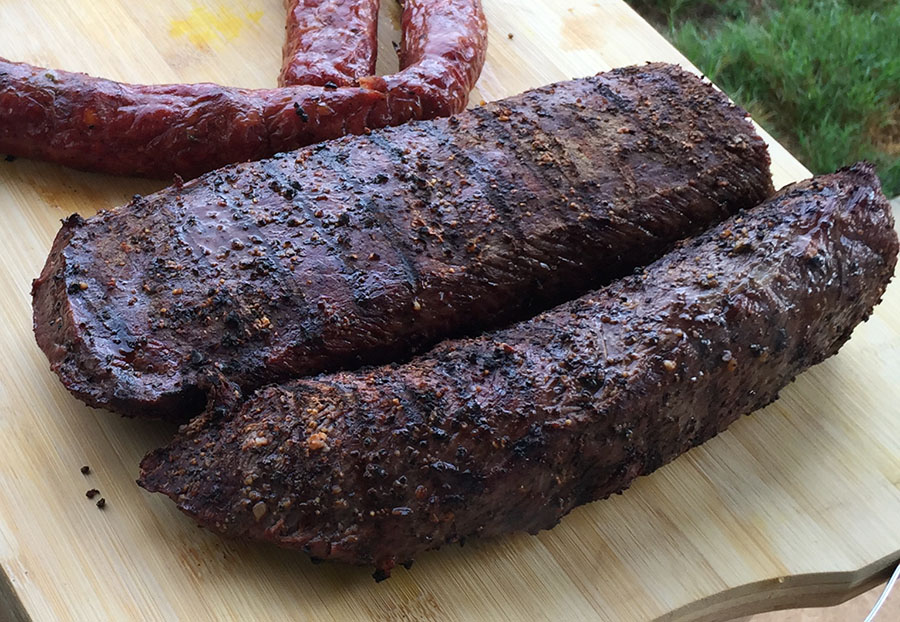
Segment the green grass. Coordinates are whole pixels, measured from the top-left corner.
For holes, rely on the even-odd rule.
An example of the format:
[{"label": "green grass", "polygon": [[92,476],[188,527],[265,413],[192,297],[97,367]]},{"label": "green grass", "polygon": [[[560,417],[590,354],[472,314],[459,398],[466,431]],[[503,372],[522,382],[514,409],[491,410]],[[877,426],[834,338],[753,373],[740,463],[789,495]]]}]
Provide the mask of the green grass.
[{"label": "green grass", "polygon": [[629,0],[630,4],[646,18],[658,25],[664,25],[682,22],[686,20],[725,19],[743,18],[750,12],[756,3],[746,0]]},{"label": "green grass", "polygon": [[892,0],[631,0],[632,5],[665,30],[678,48],[816,173],[828,172],[863,158],[876,163],[888,196],[900,194],[900,2]]}]

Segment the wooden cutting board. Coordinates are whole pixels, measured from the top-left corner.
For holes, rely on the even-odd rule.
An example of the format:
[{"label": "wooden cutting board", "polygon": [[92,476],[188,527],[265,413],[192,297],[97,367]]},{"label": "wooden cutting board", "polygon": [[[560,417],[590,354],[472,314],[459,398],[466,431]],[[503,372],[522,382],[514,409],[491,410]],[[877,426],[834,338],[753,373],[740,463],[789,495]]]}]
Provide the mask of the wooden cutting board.
[{"label": "wooden cutting board", "polygon": [[[391,580],[375,585],[368,570],[329,564],[313,566],[304,555],[263,545],[228,542],[195,526],[165,498],[144,492],[134,484],[142,454],[166,441],[174,429],[154,423],[128,420],[83,406],[64,390],[33,341],[29,290],[62,218],[75,210],[85,216],[161,187],[161,183],[84,174],[33,161],[0,162],[0,280],[6,288],[0,300],[3,372],[0,376],[0,559],[0,619],[73,620],[349,619],[360,620],[464,619],[721,620],[763,609],[839,601],[871,584],[900,554],[900,285],[894,283],[872,319],[859,329],[840,355],[799,378],[775,404],[651,476],[640,479],[625,495],[577,509],[556,528],[535,537],[518,534],[423,555],[410,572],[398,568]],[[273,86],[278,71],[284,18],[281,0],[155,0],[59,0],[52,2],[0,1],[0,56],[134,82],[210,81],[252,87]],[[473,101],[496,99],[545,83],[650,60],[687,61],[621,1],[484,0],[491,28],[489,58]],[[395,68],[390,40],[396,40],[397,4],[383,1],[380,70]],[[807,175],[806,170],[783,149],[772,142],[776,186]],[[108,503],[103,511],[84,496],[88,488],[99,488]]]}]

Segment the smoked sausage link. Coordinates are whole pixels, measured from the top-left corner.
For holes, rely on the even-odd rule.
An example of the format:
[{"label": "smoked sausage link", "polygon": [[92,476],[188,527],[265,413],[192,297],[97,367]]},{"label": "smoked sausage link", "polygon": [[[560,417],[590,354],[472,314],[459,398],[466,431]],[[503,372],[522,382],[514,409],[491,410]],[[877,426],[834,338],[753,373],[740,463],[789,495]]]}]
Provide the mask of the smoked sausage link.
[{"label": "smoked sausage link", "polygon": [[283,65],[279,80],[279,86],[306,85],[323,86],[330,83],[336,86],[354,86],[359,78],[375,74],[377,46],[377,21],[379,0],[286,0],[287,17],[286,40],[283,51]]},{"label": "smoked sausage link", "polygon": [[444,116],[463,110],[483,64],[487,31],[479,0],[412,0],[404,6],[404,22],[407,26],[402,49],[407,66],[396,76],[360,78],[360,86],[337,87],[304,85],[255,90],[226,87],[213,84],[130,85],[71,72],[52,70],[0,59],[0,153],[54,162],[75,168],[111,174],[169,178],[176,174],[188,179],[230,163],[258,159],[325,140],[418,119]]}]

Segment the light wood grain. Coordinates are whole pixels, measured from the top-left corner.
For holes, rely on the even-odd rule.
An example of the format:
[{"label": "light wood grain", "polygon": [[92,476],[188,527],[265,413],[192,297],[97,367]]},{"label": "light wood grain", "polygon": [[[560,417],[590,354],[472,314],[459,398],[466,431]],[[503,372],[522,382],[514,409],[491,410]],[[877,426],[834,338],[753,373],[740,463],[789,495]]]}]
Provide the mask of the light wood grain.
[{"label": "light wood grain", "polygon": [[[733,622],[862,622],[870,612],[885,588],[885,582],[881,582],[879,585],[845,602],[825,607],[817,606],[808,608],[783,610],[760,613],[734,620]],[[900,593],[892,591],[878,612],[876,620],[880,622],[894,622],[900,619]]]},{"label": "light wood grain", "polygon": [[[39,272],[60,218],[74,211],[87,215],[160,187],[160,183],[83,174],[38,162],[0,162],[0,283],[0,339],[4,361],[0,391],[0,562],[9,584],[0,583],[0,605],[14,603],[35,620],[388,619],[719,620],[792,603],[841,600],[862,589],[900,554],[900,285],[893,285],[872,319],[859,329],[840,355],[799,378],[773,406],[735,424],[731,430],[638,483],[625,495],[577,509],[552,531],[471,543],[422,556],[410,573],[399,569],[390,581],[375,585],[366,570],[328,564],[313,567],[305,556],[260,545],[228,542],[197,528],[164,498],[145,493],[133,483],[142,454],[166,441],[173,428],[88,409],[69,396],[49,369],[31,334],[29,283]],[[46,3],[0,0],[0,56],[136,82],[210,81],[254,87],[273,85],[278,71],[283,19],[281,0],[203,1],[60,0]],[[540,84],[649,60],[686,61],[621,1],[484,0],[491,28],[489,58],[473,101],[500,98]],[[396,40],[396,3],[383,2],[380,70],[392,70],[390,40]],[[806,176],[806,170],[782,148],[772,143],[776,185]],[[102,512],[83,493],[98,487],[109,504]],[[94,468],[90,477],[78,472],[83,463]]]}]

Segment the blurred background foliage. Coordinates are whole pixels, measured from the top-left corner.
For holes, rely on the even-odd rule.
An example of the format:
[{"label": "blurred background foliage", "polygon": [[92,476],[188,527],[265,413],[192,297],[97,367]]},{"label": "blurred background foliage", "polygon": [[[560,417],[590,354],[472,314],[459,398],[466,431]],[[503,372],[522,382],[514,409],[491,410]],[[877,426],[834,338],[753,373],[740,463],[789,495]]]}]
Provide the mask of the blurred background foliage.
[{"label": "blurred background foliage", "polygon": [[887,196],[900,195],[900,0],[629,0],[630,4],[665,34],[695,65],[722,88],[815,173],[824,173],[865,158],[877,164]]}]

